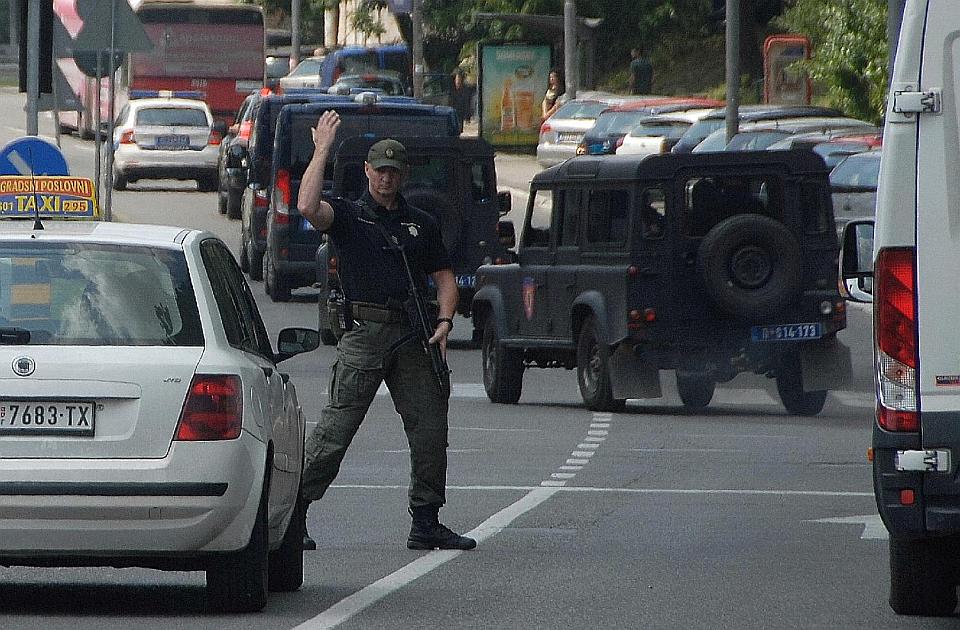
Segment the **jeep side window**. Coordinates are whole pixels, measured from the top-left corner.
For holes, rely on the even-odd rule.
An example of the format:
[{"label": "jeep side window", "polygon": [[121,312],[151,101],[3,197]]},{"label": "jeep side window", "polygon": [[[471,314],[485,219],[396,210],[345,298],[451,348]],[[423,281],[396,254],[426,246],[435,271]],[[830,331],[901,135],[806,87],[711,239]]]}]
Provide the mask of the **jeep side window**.
[{"label": "jeep side window", "polygon": [[828,211],[831,202],[828,191],[826,186],[813,182],[802,182],[800,186],[800,203],[803,214],[805,234],[822,234],[833,228]]},{"label": "jeep side window", "polygon": [[645,239],[663,239],[666,229],[666,214],[665,193],[662,188],[648,188],[643,191],[641,198],[641,205],[640,210],[642,234]]},{"label": "jeep side window", "polygon": [[523,246],[528,247],[541,247],[546,248],[550,246],[550,230],[553,211],[562,211],[562,198],[558,191],[546,190],[536,190],[530,198],[528,216],[523,235]]},{"label": "jeep side window", "polygon": [[587,196],[586,241],[588,245],[604,244],[604,249],[621,248],[626,245],[629,225],[630,204],[629,199],[629,192],[625,190],[589,190]]},{"label": "jeep side window", "polygon": [[494,192],[488,189],[488,182],[492,182],[494,178],[490,171],[493,166],[479,162],[473,162],[471,169],[471,189],[472,199],[477,202],[481,202],[491,198]]},{"label": "jeep side window", "polygon": [[563,192],[564,201],[563,206],[563,211],[558,228],[558,246],[574,247],[578,245],[579,241],[580,207],[580,194],[574,190],[567,190]]}]

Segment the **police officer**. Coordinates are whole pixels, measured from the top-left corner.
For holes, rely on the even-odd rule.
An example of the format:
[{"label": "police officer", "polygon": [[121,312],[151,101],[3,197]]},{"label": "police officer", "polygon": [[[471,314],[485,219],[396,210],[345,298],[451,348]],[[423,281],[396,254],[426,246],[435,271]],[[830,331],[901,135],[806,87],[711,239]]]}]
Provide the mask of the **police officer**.
[{"label": "police officer", "polygon": [[[339,341],[329,389],[330,400],[322,412],[320,421],[306,442],[306,459],[303,477],[303,499],[307,502],[321,498],[336,476],[342,460],[381,383],[385,381],[402,420],[410,448],[411,474],[408,496],[412,525],[406,546],[412,549],[474,549],[477,541],[457,534],[438,522],[438,511],[445,501],[449,387],[424,385],[437,383],[430,361],[398,304],[408,297],[408,281],[403,262],[386,239],[391,238],[403,246],[414,274],[429,274],[437,288],[439,315],[430,344],[439,344],[444,354],[458,297],[455,277],[436,222],[431,215],[407,204],[399,190],[408,169],[405,147],[394,139],[381,140],[370,147],[364,168],[369,188],[357,202],[321,197],[326,161],[340,121],[335,110],[322,113],[314,133],[315,151],[299,186],[298,208],[302,216],[330,236],[338,249],[341,284],[346,298],[345,329]],[[305,548],[315,548],[314,542],[305,536]]]}]

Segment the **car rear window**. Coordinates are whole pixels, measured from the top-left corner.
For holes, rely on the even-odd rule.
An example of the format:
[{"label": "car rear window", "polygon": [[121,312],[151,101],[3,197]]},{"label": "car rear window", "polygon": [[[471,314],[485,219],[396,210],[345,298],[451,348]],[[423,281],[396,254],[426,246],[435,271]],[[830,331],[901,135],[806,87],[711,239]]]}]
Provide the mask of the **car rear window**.
[{"label": "car rear window", "polygon": [[0,243],[0,330],[9,333],[15,329],[28,331],[31,345],[148,346],[202,346],[204,342],[195,296],[182,252],[159,248],[80,243],[32,243]]},{"label": "car rear window", "polygon": [[582,101],[570,100],[558,109],[552,118],[561,119],[595,119],[608,105],[602,102],[590,101]]},{"label": "car rear window", "polygon": [[832,186],[870,190],[877,190],[880,162],[879,153],[863,153],[849,156],[835,167],[830,174],[830,182]]},{"label": "car rear window", "polygon": [[631,130],[646,113],[644,112],[608,112],[600,116],[593,128],[588,134],[595,137],[607,134],[626,134]]},{"label": "car rear window", "polygon": [[176,126],[188,126],[205,127],[209,125],[205,112],[199,109],[191,108],[183,108],[166,107],[162,108],[146,108],[138,110],[136,114],[136,125]]}]

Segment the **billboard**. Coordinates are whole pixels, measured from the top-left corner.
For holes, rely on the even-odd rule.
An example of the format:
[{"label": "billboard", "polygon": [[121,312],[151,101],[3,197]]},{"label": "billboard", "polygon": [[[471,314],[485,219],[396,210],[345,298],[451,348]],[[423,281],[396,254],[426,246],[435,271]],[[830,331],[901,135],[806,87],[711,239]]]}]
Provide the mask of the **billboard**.
[{"label": "billboard", "polygon": [[541,102],[545,93],[551,64],[551,47],[547,45],[505,44],[482,44],[480,49],[479,82],[479,134],[495,147],[502,146],[534,146],[538,143],[541,120]]},{"label": "billboard", "polygon": [[791,67],[795,62],[810,59],[811,47],[809,39],[802,35],[776,35],[767,37],[763,49],[764,71],[764,102],[769,104],[784,105],[807,105],[811,104],[812,88],[811,81],[804,71]]}]

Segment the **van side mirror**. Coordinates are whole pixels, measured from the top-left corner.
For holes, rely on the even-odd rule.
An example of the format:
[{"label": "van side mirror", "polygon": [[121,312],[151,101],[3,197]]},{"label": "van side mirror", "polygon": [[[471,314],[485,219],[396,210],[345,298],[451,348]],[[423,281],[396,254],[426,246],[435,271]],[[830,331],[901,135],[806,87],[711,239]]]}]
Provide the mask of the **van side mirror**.
[{"label": "van side mirror", "polygon": [[508,220],[502,220],[497,222],[497,232],[500,244],[507,249],[513,249],[516,245],[516,239],[515,228],[513,222]]},{"label": "van side mirror", "polygon": [[873,277],[874,220],[856,220],[848,223],[843,228],[839,261],[840,289],[844,298],[854,302],[865,303],[872,303]]},{"label": "van side mirror", "polygon": [[512,208],[512,199],[510,191],[501,191],[497,193],[498,209],[499,215],[503,216],[509,213]]}]

